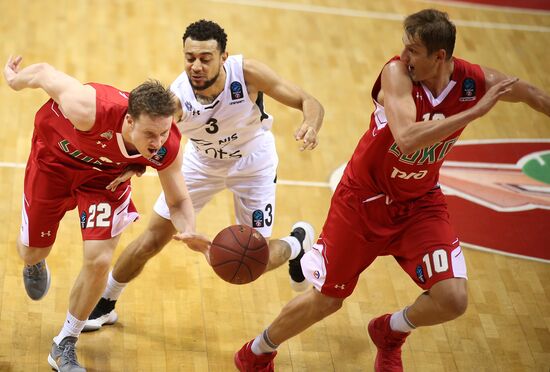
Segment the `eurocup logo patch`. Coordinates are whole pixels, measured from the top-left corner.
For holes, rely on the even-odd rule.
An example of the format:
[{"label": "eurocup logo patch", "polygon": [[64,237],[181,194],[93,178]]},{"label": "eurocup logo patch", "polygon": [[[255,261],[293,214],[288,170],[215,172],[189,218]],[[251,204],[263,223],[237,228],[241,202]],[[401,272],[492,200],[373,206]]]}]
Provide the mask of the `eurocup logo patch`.
[{"label": "eurocup logo patch", "polygon": [[162,161],[166,155],[167,153],[167,151],[165,147],[163,145],[151,159],[149,159],[150,161],[157,165],[161,165]]},{"label": "eurocup logo patch", "polygon": [[465,78],[462,84],[462,94],[460,98],[459,97],[459,101],[472,101],[476,99],[476,88],[474,79],[470,78]]},{"label": "eurocup logo patch", "polygon": [[252,216],[252,223],[253,227],[257,228],[258,227],[264,227],[264,215],[262,210],[254,210]]},{"label": "eurocup logo patch", "polygon": [[86,227],[87,215],[85,211],[82,211],[81,215],[80,216],[80,221],[81,229],[87,228]]},{"label": "eurocup logo patch", "polygon": [[192,105],[189,101],[185,101],[184,105],[187,111],[192,111],[193,109]]},{"label": "eurocup logo patch", "polygon": [[235,81],[230,84],[230,86],[231,96],[232,100],[236,100],[244,98],[243,97],[243,91],[242,86],[240,82]]},{"label": "eurocup logo patch", "polygon": [[421,283],[425,283],[426,280],[425,279],[423,271],[422,265],[418,265],[416,268],[416,274],[418,279]]}]

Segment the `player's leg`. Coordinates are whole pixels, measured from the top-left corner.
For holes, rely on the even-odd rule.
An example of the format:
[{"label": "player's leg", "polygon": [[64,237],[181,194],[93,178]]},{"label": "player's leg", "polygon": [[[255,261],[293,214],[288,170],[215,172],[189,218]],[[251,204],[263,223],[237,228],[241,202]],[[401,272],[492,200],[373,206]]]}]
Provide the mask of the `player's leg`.
[{"label": "player's leg", "polygon": [[[70,185],[70,174],[65,177],[51,177],[49,172],[35,166],[35,161],[29,160],[26,170],[22,203],[22,220],[20,232],[16,240],[17,251],[24,262],[23,275],[23,280],[26,292],[31,299],[38,300],[46,295],[50,286],[51,276],[45,259],[49,254],[55,240],[60,221],[67,210],[73,209],[76,205],[75,201],[70,195],[70,190],[67,185]],[[31,152],[31,158],[35,152]]]},{"label": "player's leg", "polygon": [[[113,254],[122,232],[139,216],[131,200],[130,181],[120,185],[114,192],[103,189],[95,188],[85,185],[74,190],[78,204],[81,230],[84,246],[83,263],[82,268],[72,288],[66,320],[60,332],[54,339],[48,361],[54,369],[65,371],[86,371],[78,363],[75,350],[77,340],[105,287]],[[110,180],[96,178],[97,184],[108,184]],[[82,174],[82,179],[86,179],[86,175]]]},{"label": "player's leg", "polygon": [[314,287],[290,301],[282,310],[278,317],[257,337],[244,345],[235,355],[235,364],[240,371],[263,370],[272,371],[277,348],[281,343],[298,334],[325,317],[340,309],[345,298],[353,292],[359,275],[378,255],[379,245],[368,243],[363,223],[366,211],[360,199],[343,187],[339,187],[333,197],[330,210],[322,232],[313,249],[306,253],[301,262],[305,277]]},{"label": "player's leg", "polygon": [[53,339],[52,348],[47,360],[53,368],[58,370],[79,372],[85,370],[78,362],[76,355],[76,343],[88,317],[99,299],[107,281],[107,276],[114,251],[119,240],[120,235],[104,240],[84,240],[83,261],[81,270],[74,283],[71,291],[67,316],[60,333]]},{"label": "player's leg", "polygon": [[369,324],[369,333],[378,350],[374,370],[383,370],[382,366],[391,366],[396,371],[402,371],[401,346],[411,331],[417,327],[438,324],[454,319],[462,314],[467,307],[466,270],[464,257],[455,234],[450,224],[443,196],[436,190],[417,202],[408,224],[402,232],[403,239],[398,239],[391,250],[397,261],[415,282],[427,291],[420,295],[413,304],[391,314],[386,314],[372,320]]},{"label": "player's leg", "polygon": [[270,326],[254,339],[246,343],[234,356],[234,361],[237,368],[241,371],[274,371],[273,360],[277,353],[278,346],[283,342],[300,333],[321,320],[339,310],[342,306],[344,298],[331,297],[320,293],[315,287],[297,296],[284,306],[280,313]]},{"label": "player's leg", "polygon": [[107,282],[100,299],[87,320],[83,331],[87,332],[99,330],[104,325],[109,325],[113,324],[118,320],[118,316],[115,310],[116,303],[123,290],[129,282],[138,276],[145,266],[149,259],[155,256],[170,241],[176,230],[169,219],[166,219],[153,212],[147,228],[125,248],[118,258],[112,271],[108,275]]},{"label": "player's leg", "polygon": [[271,239],[275,216],[275,200],[278,159],[273,136],[270,132],[259,149],[240,160],[229,170],[227,181],[228,188],[233,192],[235,211],[237,223],[252,226],[269,241],[269,250],[270,254],[266,271],[270,271],[288,262],[291,287],[296,291],[303,291],[310,286],[303,276],[300,261],[306,251],[310,249],[316,237],[313,227],[306,222],[301,221],[293,225],[288,236],[278,239]]}]

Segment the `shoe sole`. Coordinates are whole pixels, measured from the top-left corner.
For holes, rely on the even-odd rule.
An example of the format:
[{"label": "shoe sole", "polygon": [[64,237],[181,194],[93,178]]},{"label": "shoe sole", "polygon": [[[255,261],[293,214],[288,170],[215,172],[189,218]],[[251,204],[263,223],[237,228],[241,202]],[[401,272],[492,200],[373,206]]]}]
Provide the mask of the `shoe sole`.
[{"label": "shoe sole", "polygon": [[51,356],[51,354],[49,354],[48,357],[48,362],[54,371],[59,371],[59,367],[57,365],[55,361]]},{"label": "shoe sole", "polygon": [[[95,320],[89,321],[87,321],[82,331],[83,332],[92,332],[100,330],[104,325],[111,325],[116,323],[118,319],[118,315],[114,310],[110,312],[109,316],[106,320],[105,322],[99,323],[93,321]],[[93,322],[95,323],[90,324],[88,323]]]}]

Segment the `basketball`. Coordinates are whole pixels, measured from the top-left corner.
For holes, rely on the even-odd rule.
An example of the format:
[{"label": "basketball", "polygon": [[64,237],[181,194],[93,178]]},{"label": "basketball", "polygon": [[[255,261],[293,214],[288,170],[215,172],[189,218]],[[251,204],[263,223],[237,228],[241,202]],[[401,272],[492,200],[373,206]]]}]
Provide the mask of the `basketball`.
[{"label": "basketball", "polygon": [[268,245],[264,237],[254,229],[248,226],[242,225],[232,225],[221,230],[214,238],[210,249],[210,264],[218,276],[229,283],[236,284],[245,284],[254,281],[265,271],[269,258],[269,250]]}]

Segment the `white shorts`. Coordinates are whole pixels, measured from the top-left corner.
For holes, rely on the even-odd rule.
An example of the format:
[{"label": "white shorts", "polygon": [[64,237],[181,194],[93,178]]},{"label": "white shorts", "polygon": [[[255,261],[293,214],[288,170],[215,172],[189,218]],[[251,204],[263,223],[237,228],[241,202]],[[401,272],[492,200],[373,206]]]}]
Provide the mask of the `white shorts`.
[{"label": "white shorts", "polygon": [[[258,150],[242,158],[235,160],[227,160],[213,159],[196,152],[190,142],[186,143],[182,170],[193,204],[196,213],[198,213],[213,196],[224,189],[229,189],[233,194],[236,223],[252,226],[266,238],[271,237],[275,210],[276,174],[278,159],[273,135],[269,130],[259,145]],[[166,203],[164,193],[161,193],[154,206],[154,211],[162,217],[170,220],[170,213]]]}]

